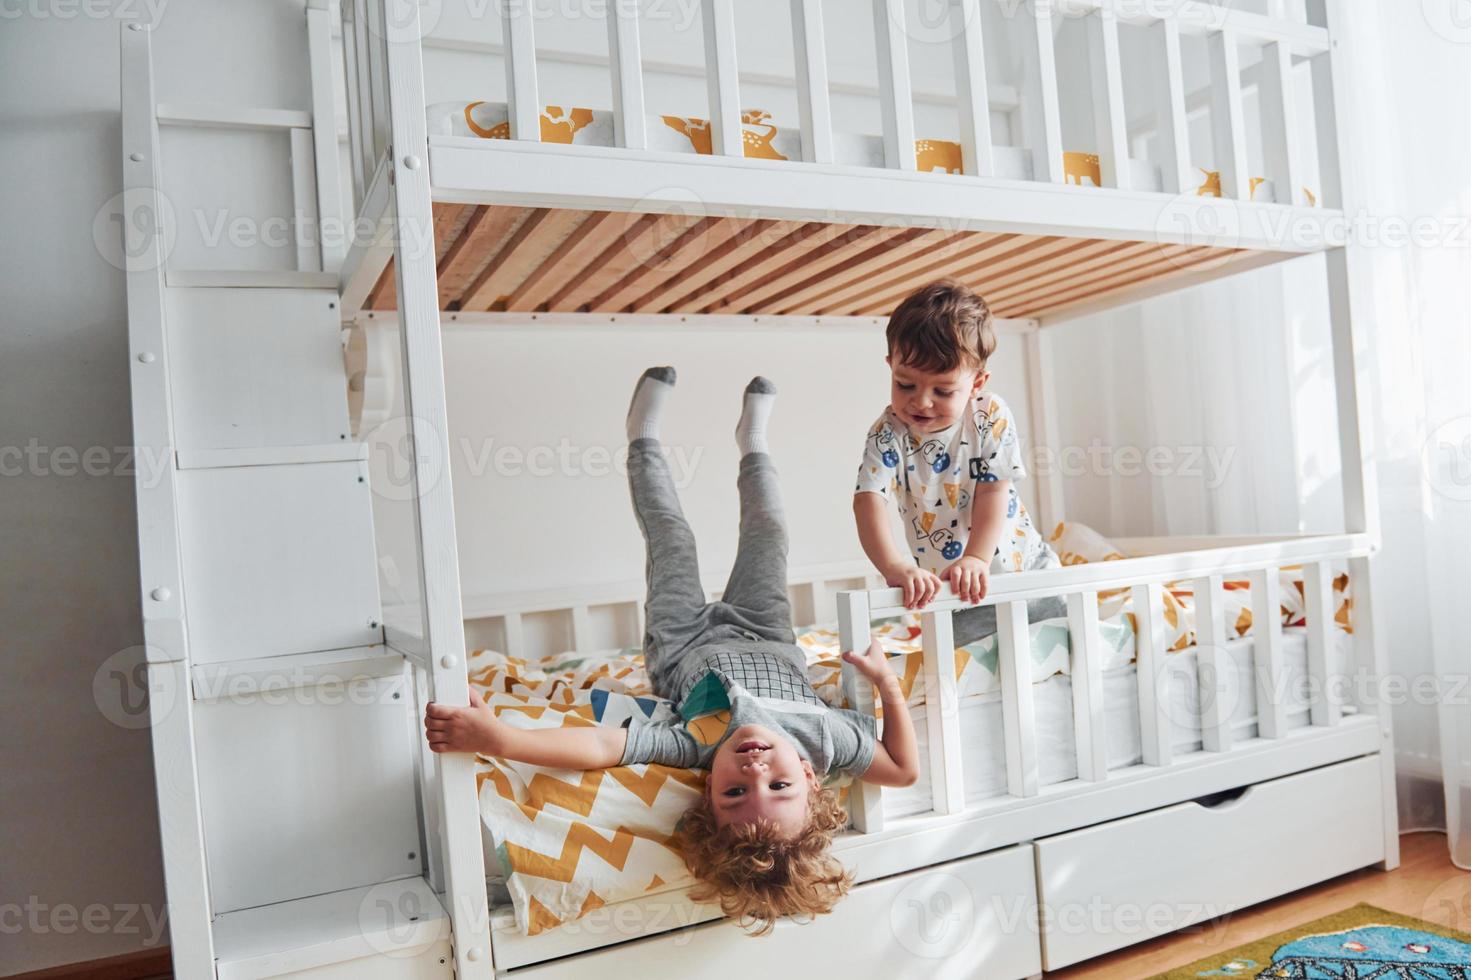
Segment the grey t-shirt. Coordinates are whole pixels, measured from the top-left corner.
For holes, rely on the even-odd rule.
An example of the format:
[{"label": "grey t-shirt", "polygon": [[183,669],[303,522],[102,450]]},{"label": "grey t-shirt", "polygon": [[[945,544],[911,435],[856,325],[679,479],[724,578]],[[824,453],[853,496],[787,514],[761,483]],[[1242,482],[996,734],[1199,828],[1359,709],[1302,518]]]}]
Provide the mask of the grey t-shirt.
[{"label": "grey t-shirt", "polygon": [[721,708],[719,693],[729,705],[730,719],[721,738],[706,746],[685,728],[685,718],[662,722],[631,721],[621,764],[655,763],[686,768],[709,768],[714,753],[729,734],[744,725],[755,724],[786,733],[799,753],[820,775],[836,769],[860,777],[872,763],[876,743],[874,718],[850,710],[830,708],[813,690],[802,666],[805,661],[798,647],[765,641],[749,644],[715,644],[685,653],[678,681],[681,715],[698,714]]}]

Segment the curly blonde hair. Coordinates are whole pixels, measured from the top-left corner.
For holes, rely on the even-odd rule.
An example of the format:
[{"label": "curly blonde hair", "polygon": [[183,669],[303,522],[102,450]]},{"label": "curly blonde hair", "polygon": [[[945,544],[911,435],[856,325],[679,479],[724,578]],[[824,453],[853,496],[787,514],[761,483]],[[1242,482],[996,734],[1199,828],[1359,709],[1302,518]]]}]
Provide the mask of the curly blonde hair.
[{"label": "curly blonde hair", "polygon": [[785,839],[775,825],[765,821],[718,826],[709,796],[703,793],[698,803],[684,814],[675,835],[687,865],[697,882],[689,894],[696,902],[718,902],[724,914],[735,919],[755,936],[770,933],[777,918],[790,915],[810,917],[829,912],[852,886],[852,876],[830,852],[833,836],[847,825],[847,815],[832,790],[814,786],[809,793],[809,814],[806,826],[797,835]]}]

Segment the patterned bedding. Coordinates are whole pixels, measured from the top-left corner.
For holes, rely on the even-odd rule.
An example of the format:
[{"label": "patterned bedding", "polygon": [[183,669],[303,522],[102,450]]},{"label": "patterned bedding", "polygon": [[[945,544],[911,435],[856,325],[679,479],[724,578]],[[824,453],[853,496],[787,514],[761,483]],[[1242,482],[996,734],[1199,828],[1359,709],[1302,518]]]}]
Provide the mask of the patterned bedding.
[{"label": "patterned bedding", "polygon": [[[671,839],[677,820],[703,790],[703,772],[642,764],[586,773],[554,771],[510,761],[478,758],[478,799],[496,859],[487,871],[508,890],[519,930],[533,935],[573,920],[600,906],[686,885],[689,879]],[[469,655],[470,678],[499,716],[522,728],[601,724],[619,726],[634,713],[657,721],[673,715],[670,703],[654,696],[639,652],[628,649],[566,655],[553,661],[533,664],[486,649]],[[924,704],[921,639],[917,615],[875,625],[911,706]],[[1105,670],[1128,665],[1134,656],[1133,601],[1127,590],[1099,595]],[[835,625],[799,630],[798,642],[808,653],[809,676],[819,694],[831,703],[840,702],[838,645]],[[992,693],[999,687],[995,636],[956,650],[956,670],[962,701]],[[1031,624],[1032,681],[1037,684],[1069,671],[1068,634],[1064,619]],[[1050,540],[1066,564],[1124,558],[1107,540],[1083,525],[1059,525]],[[1188,583],[1175,583],[1165,591],[1168,648],[1175,653],[1194,645],[1193,601]],[[1231,635],[1245,637],[1252,631],[1248,582],[1227,580],[1227,621]],[[1286,569],[1283,573],[1283,626],[1303,624],[1302,570]],[[726,721],[718,704],[706,714],[686,721],[701,740],[716,741]],[[1336,623],[1347,631],[1351,601],[1346,574],[1334,579]],[[841,793],[844,780],[833,781]]]}]

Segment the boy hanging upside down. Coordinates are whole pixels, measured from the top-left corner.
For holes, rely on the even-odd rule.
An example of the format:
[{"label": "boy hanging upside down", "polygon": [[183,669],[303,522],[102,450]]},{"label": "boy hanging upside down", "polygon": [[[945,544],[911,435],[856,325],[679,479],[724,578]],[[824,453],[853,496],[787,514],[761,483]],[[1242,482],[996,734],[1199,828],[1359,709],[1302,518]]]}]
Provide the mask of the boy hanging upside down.
[{"label": "boy hanging upside down", "polygon": [[775,386],[758,376],[747,387],[736,437],[742,454],[738,479],[741,513],[737,556],[721,601],[706,602],[699,574],[694,537],[683,515],[658,439],[660,414],[676,380],[672,367],[645,370],[636,388],[628,416],[630,492],[647,551],[645,662],[655,693],[680,705],[701,682],[712,676],[728,695],[730,719],[724,735],[712,745],[701,744],[680,719],[658,723],[634,720],[625,728],[518,729],[498,719],[472,688],[470,708],[429,704],[424,721],[433,751],[469,751],[553,768],[586,769],[646,763],[709,770],[704,795],[680,822],[678,835],[688,867],[699,882],[690,894],[698,901],[718,901],[724,913],[767,933],[776,917],[827,913],[850,888],[852,877],[829,851],[833,835],[846,825],[846,814],[819,777],[838,769],[877,785],[908,786],[920,775],[914,729],[900,686],[876,640],[865,653],[844,652],[842,656],[873,684],[883,704],[884,731],[877,741],[874,718],[826,706],[807,680],[805,655],[795,643],[787,590],[787,539],[775,470],[766,448],[765,429],[775,398]]}]

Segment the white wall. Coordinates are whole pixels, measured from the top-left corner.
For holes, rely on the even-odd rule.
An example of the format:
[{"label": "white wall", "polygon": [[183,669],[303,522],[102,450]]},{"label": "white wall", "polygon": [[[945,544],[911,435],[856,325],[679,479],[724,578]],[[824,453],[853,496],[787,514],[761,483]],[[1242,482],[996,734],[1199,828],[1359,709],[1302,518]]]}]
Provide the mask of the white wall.
[{"label": "white wall", "polygon": [[[0,975],[136,950],[157,933],[163,897],[149,733],[120,726],[133,720],[115,683],[131,681],[140,642],[133,478],[125,467],[131,436],[123,275],[93,244],[94,218],[121,186],[117,37],[121,22],[144,8],[142,1],[109,5],[39,2],[0,7],[0,117],[5,163],[0,195],[0,454],[0,745]],[[195,0],[165,6],[154,49],[160,100],[307,109],[303,3],[299,0],[248,4]],[[174,155],[172,172],[181,177],[197,166]],[[223,170],[192,175],[192,180],[221,180]],[[264,204],[253,204],[246,216],[262,218]],[[139,699],[142,688],[128,683],[127,698]]]}]

